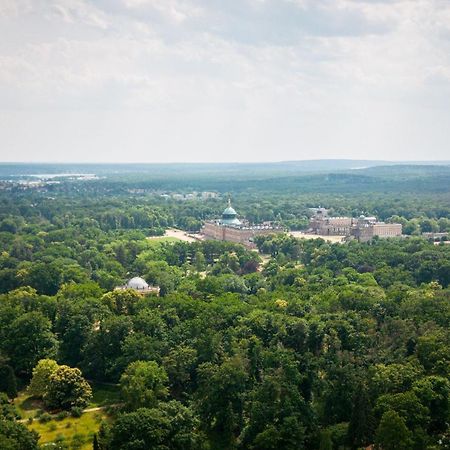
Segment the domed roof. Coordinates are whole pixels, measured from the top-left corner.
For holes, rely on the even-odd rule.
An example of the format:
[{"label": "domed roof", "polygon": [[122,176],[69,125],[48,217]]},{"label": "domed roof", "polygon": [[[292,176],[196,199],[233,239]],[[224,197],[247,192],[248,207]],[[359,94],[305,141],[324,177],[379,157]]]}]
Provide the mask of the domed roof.
[{"label": "domed roof", "polygon": [[149,288],[149,286],[146,282],[145,280],[140,277],[134,277],[127,282],[126,287],[128,288],[140,290],[147,289]]},{"label": "domed roof", "polygon": [[236,216],[237,214],[233,207],[229,206],[223,211],[222,215],[231,216]]},{"label": "domed roof", "polygon": [[223,211],[222,216],[225,219],[231,219],[236,217],[237,215],[237,213],[231,205],[231,200],[229,197],[227,208]]},{"label": "domed roof", "polygon": [[220,223],[223,225],[233,225],[238,226],[242,225],[242,222],[237,218],[236,217],[229,219],[225,218],[221,219]]},{"label": "domed roof", "polygon": [[227,208],[223,211],[222,215],[222,219],[220,221],[222,225],[233,225],[237,226],[241,225],[241,221],[237,218],[237,213],[233,207],[231,205],[231,201],[229,198]]}]

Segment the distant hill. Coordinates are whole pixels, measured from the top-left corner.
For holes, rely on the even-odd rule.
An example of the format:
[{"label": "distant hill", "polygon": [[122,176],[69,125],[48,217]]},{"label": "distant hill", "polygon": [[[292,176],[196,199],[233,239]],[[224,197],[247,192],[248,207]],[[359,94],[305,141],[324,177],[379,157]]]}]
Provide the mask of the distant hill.
[{"label": "distant hill", "polygon": [[409,164],[384,165],[380,166],[373,166],[357,171],[357,173],[373,176],[402,176],[406,177],[419,176],[442,175],[446,175],[450,173],[450,164],[421,164],[423,165],[407,163]]},{"label": "distant hill", "polygon": [[332,159],[328,160],[316,160],[288,161],[269,163],[185,163],[163,164],[134,163],[130,164],[90,164],[76,163],[70,164],[48,163],[0,163],[0,179],[46,174],[93,174],[101,176],[118,176],[133,173],[145,174],[157,178],[171,176],[194,177],[202,175],[224,177],[235,176],[241,179],[258,178],[262,176],[281,176],[322,172],[355,171],[361,171],[373,169],[377,169],[375,173],[391,173],[401,167],[402,171],[406,170],[422,172],[426,166],[437,167],[450,167],[450,161],[438,161],[397,162],[366,160]]},{"label": "distant hill", "polygon": [[[84,188],[102,189],[106,192],[126,192],[133,187],[149,191],[190,192],[194,191],[241,192],[295,194],[331,193],[336,194],[375,193],[373,192],[412,193],[450,193],[450,163],[425,162],[409,163],[356,160],[316,160],[250,164],[76,164],[0,164],[0,179],[32,179],[39,174],[41,178],[52,177],[64,179],[67,174],[95,174],[101,178],[96,181],[82,181]],[[78,182],[72,179],[71,183]]]}]

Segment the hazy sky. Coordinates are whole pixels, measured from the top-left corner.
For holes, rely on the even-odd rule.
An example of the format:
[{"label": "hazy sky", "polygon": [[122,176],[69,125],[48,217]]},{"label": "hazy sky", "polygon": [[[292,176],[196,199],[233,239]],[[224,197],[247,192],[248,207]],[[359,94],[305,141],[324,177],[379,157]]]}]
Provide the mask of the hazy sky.
[{"label": "hazy sky", "polygon": [[450,159],[450,0],[0,0],[0,161],[266,161],[325,158],[398,159]]}]

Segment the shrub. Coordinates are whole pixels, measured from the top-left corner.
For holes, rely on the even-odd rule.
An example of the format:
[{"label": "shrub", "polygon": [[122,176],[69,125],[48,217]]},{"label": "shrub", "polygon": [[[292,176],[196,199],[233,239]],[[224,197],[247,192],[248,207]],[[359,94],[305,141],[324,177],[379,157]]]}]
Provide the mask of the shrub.
[{"label": "shrub", "polygon": [[74,449],[78,449],[82,447],[85,441],[84,435],[77,433],[75,435],[74,433],[71,443],[71,448]]},{"label": "shrub", "polygon": [[52,418],[50,414],[48,413],[42,413],[39,417],[39,422],[41,423],[45,423],[49,422]]},{"label": "shrub", "polygon": [[66,440],[65,436],[61,434],[58,434],[55,440],[55,445],[57,446],[53,447],[53,448],[57,450],[64,450],[69,449],[69,447],[67,443],[65,442]]},{"label": "shrub", "polygon": [[67,411],[62,411],[58,413],[56,417],[56,420],[61,421],[66,418],[70,415]]},{"label": "shrub", "polygon": [[70,413],[72,416],[73,417],[77,418],[81,417],[83,413],[83,409],[81,407],[77,407],[75,406],[71,408]]}]

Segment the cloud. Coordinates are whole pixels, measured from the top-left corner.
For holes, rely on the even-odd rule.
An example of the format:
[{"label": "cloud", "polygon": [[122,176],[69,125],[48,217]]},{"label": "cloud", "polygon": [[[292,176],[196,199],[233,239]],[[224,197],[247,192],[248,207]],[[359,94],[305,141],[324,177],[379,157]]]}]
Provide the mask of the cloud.
[{"label": "cloud", "polygon": [[[19,118],[47,127],[35,118],[37,113],[57,121],[66,116],[87,130],[84,139],[115,149],[128,136],[118,123],[144,139],[132,138],[138,160],[143,158],[145,142],[168,149],[184,143],[198,159],[209,159],[211,146],[237,149],[225,153],[227,157],[242,157],[257,148],[256,157],[277,159],[281,154],[278,147],[286,148],[284,159],[295,159],[298,148],[313,148],[317,155],[329,155],[333,145],[337,156],[344,149],[350,149],[345,156],[358,155],[367,136],[373,136],[368,148],[379,149],[383,138],[387,140],[384,158],[395,152],[408,155],[410,141],[399,136],[408,132],[408,123],[429,123],[416,142],[433,142],[437,152],[444,152],[446,135],[444,128],[450,98],[450,4],[435,0],[67,0],[3,0],[0,5],[0,111],[11,117],[6,135],[11,146],[29,148],[28,144],[13,134],[20,129]],[[92,118],[107,117],[111,135],[99,139],[89,124]],[[52,142],[48,132],[42,140],[51,153]],[[393,139],[393,122],[398,124],[398,135]],[[34,125],[26,125],[30,132],[41,133]]]}]

